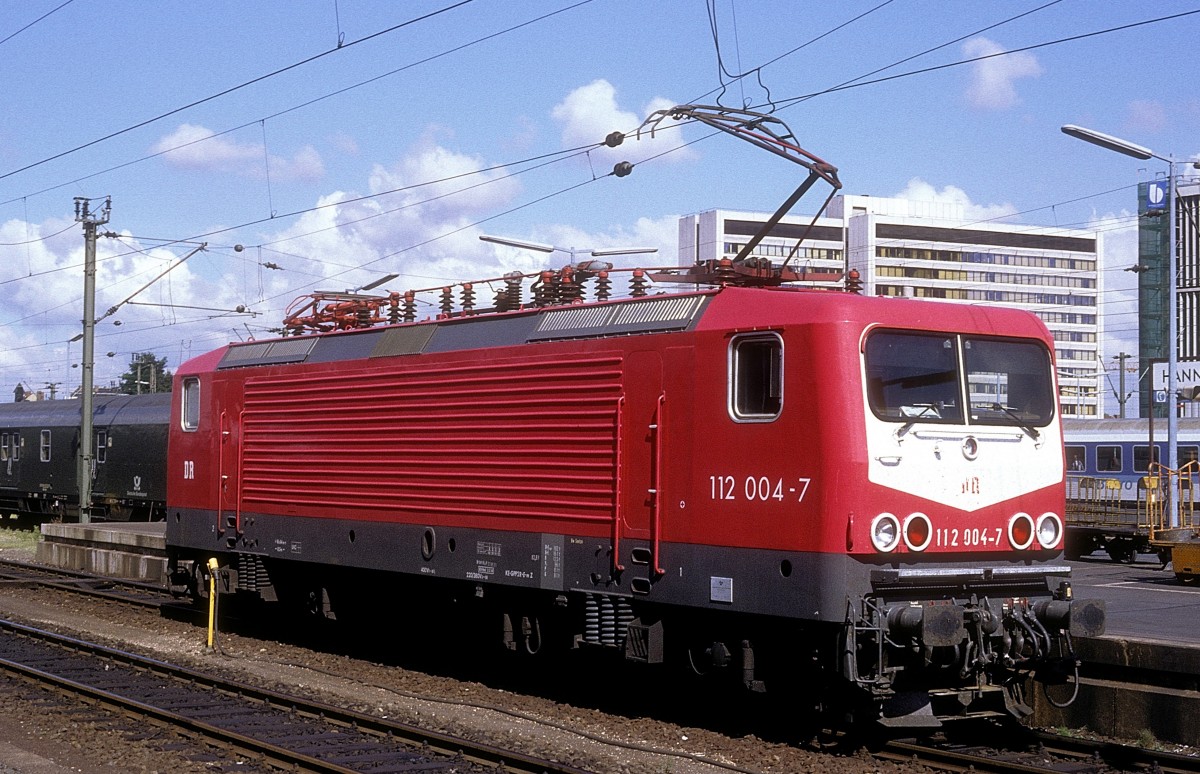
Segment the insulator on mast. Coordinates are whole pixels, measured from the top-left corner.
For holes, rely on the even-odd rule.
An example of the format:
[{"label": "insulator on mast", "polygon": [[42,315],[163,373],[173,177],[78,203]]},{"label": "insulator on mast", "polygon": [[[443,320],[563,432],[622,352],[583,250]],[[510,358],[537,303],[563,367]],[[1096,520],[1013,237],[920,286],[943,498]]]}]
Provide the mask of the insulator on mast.
[{"label": "insulator on mast", "polygon": [[845,274],[844,284],[845,290],[850,293],[862,295],[863,285],[859,271],[852,268]]},{"label": "insulator on mast", "polygon": [[645,297],[648,293],[648,280],[646,279],[644,270],[635,268],[631,274],[630,285],[630,295],[633,297]]},{"label": "insulator on mast", "polygon": [[718,260],[715,267],[714,273],[721,285],[738,284],[740,277],[733,267],[733,261],[726,257]]},{"label": "insulator on mast", "polygon": [[582,300],[582,287],[580,276],[576,274],[575,267],[569,265],[560,270],[558,277],[558,303],[569,304]]},{"label": "insulator on mast", "polygon": [[400,320],[399,304],[400,294],[395,291],[391,291],[388,296],[388,324],[398,324]]},{"label": "insulator on mast", "polygon": [[520,308],[522,304],[522,285],[523,277],[520,272],[514,271],[505,276],[505,280],[507,296],[507,302],[510,310],[515,310]]},{"label": "insulator on mast", "polygon": [[602,270],[597,273],[596,278],[595,295],[597,301],[607,301],[611,296],[612,283],[607,271]]},{"label": "insulator on mast", "polygon": [[534,284],[532,289],[533,293],[533,302],[536,307],[544,307],[554,303],[555,290],[554,286],[555,274],[547,270],[541,272],[538,279]]}]

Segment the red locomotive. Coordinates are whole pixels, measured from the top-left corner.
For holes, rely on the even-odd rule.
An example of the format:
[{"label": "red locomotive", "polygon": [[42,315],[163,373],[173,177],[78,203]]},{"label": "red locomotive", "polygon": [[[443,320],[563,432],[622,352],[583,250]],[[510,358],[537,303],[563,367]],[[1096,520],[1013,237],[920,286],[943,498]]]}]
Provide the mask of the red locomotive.
[{"label": "red locomotive", "polygon": [[701,672],[724,669],[751,690],[790,690],[817,675],[837,697],[895,724],[937,723],[945,718],[1025,711],[1023,677],[1062,675],[1076,664],[1070,636],[1103,632],[1103,603],[1072,600],[1063,562],[1064,463],[1051,338],[1035,316],[1020,311],[779,287],[726,287],[596,302],[523,306],[498,295],[497,311],[447,313],[433,320],[405,322],[393,294],[393,323],[229,345],[178,368],[170,433],[167,539],[176,582],[205,589],[206,562],[216,556],[232,590],[298,603],[342,619],[362,615],[367,595],[403,610],[407,600],[455,600],[461,614],[492,622],[495,641],[529,654],[557,646],[608,648],[635,662],[682,662]]}]

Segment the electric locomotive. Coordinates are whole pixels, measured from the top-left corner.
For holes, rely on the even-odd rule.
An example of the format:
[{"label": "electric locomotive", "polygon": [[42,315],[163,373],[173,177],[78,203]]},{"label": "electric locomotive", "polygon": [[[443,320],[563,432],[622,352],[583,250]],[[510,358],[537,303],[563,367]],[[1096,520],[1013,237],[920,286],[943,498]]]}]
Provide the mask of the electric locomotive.
[{"label": "electric locomotive", "polygon": [[496,644],[529,655],[560,648],[596,648],[637,663],[678,663],[699,673],[725,674],[750,691],[778,692],[899,725],[936,725],[950,718],[1025,714],[1024,679],[1057,680],[1077,666],[1071,637],[1103,632],[1104,603],[1072,599],[1063,549],[1064,459],[1050,334],[1035,316],[1020,311],[806,289],[726,285],[711,289],[606,300],[449,311],[428,320],[380,316],[399,296],[326,298],[325,332],[227,345],[177,369],[170,429],[167,540],[175,588],[202,595],[214,557],[225,590],[275,600],[343,621],[368,618],[442,606],[477,622]]}]

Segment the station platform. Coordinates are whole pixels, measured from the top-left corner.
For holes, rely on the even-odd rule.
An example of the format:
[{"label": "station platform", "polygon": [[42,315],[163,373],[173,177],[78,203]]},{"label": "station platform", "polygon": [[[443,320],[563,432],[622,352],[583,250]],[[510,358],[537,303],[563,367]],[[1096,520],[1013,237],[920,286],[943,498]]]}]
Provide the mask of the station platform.
[{"label": "station platform", "polygon": [[41,525],[41,538],[37,546],[35,560],[46,565],[153,583],[166,584],[165,522],[104,522],[92,524],[72,524],[50,523]]},{"label": "station platform", "polygon": [[[1108,608],[1108,635],[1076,641],[1076,651],[1084,666],[1077,699],[1068,708],[1055,707],[1073,691],[1073,685],[1053,686],[1047,695],[1040,689],[1031,690],[1026,700],[1034,711],[1032,723],[1044,727],[1082,728],[1116,738],[1137,738],[1149,730],[1160,741],[1191,745],[1200,744],[1200,586],[1183,586],[1147,558],[1144,562],[1132,564],[1113,563],[1106,560],[1071,562],[1077,596],[1105,598]],[[44,524],[35,559],[44,564],[154,583],[166,583],[165,523]],[[1127,679],[1128,668],[1136,669],[1143,687],[1132,693],[1116,677]]]}]

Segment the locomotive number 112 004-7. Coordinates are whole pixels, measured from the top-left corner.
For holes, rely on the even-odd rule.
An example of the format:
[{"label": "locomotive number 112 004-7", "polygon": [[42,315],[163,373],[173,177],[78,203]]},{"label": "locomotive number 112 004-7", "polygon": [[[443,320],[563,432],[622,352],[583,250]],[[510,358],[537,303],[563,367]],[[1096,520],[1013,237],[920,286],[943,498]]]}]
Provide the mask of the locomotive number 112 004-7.
[{"label": "locomotive number 112 004-7", "polygon": [[787,480],[781,477],[755,476],[747,476],[741,479],[731,475],[713,475],[709,477],[711,499],[720,501],[797,502],[802,502],[810,482],[811,478],[802,478]]},{"label": "locomotive number 112 004-7", "polygon": [[1003,527],[993,528],[939,528],[935,530],[936,544],[940,546],[954,547],[959,546],[999,546],[1003,533]]}]

